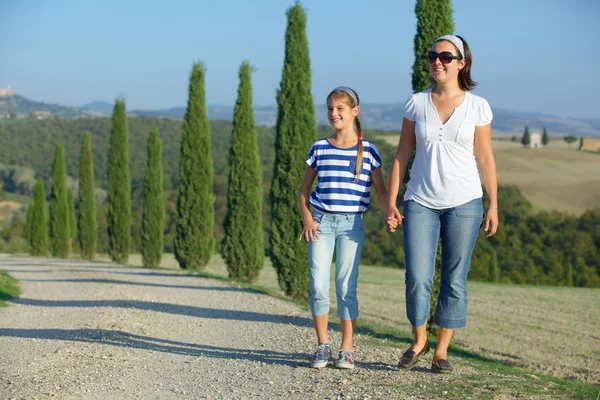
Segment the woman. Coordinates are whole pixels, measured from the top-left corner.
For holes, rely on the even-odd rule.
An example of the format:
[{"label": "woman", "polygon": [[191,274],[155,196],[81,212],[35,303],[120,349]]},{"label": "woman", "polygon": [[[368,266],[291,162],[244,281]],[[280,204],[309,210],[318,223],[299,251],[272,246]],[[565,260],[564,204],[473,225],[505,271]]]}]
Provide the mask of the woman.
[{"label": "woman", "polygon": [[[467,276],[473,249],[484,218],[486,238],[496,234],[498,219],[497,177],[491,141],[492,110],[486,100],[469,92],[477,84],[470,77],[472,59],[470,49],[461,36],[445,35],[436,40],[427,55],[433,86],[425,91],[413,94],[406,103],[400,142],[394,159],[390,176],[387,217],[389,230],[394,232],[396,220],[403,224],[406,268],[406,300],[407,316],[414,330],[414,341],[399,361],[399,368],[412,369],[421,356],[429,351],[426,327],[430,305],[430,293],[434,272],[437,247],[441,236],[442,246],[442,264],[440,292],[433,322],[438,326],[438,339],[432,362],[432,371],[450,373],[453,369],[447,358],[447,350],[455,329],[466,328],[467,300]],[[416,151],[404,200],[404,216],[400,215],[396,202],[400,184],[403,180],[411,154]],[[489,198],[487,213],[483,211],[481,177]]]}]

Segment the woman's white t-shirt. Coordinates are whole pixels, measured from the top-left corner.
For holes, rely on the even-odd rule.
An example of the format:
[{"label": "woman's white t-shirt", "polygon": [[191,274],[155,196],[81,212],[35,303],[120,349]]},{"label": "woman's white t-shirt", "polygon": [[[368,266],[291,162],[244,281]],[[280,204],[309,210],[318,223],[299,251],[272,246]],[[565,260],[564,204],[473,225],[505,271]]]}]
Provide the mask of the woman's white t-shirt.
[{"label": "woman's white t-shirt", "polygon": [[494,116],[486,100],[467,91],[461,105],[456,108],[447,122],[443,125],[431,100],[431,89],[411,95],[406,103],[404,117],[415,122],[416,152],[404,200],[412,200],[429,208],[440,209],[455,207],[466,203],[483,195],[481,183],[474,152],[475,127],[490,124]]}]

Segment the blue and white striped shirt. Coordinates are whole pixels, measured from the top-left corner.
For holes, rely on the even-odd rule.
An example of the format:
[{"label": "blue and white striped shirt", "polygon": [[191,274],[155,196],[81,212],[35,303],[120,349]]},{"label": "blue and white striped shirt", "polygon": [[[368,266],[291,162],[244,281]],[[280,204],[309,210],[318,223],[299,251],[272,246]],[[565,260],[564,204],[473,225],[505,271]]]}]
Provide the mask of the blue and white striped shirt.
[{"label": "blue and white striped shirt", "polygon": [[377,147],[371,142],[363,139],[363,163],[359,179],[357,181],[355,174],[356,169],[357,145],[349,148],[341,148],[333,146],[325,137],[313,143],[307,156],[306,163],[318,172],[318,179],[316,187],[310,197],[310,204],[319,211],[329,213],[363,213],[367,208],[370,202],[371,175],[372,171],[381,166],[381,159]]}]

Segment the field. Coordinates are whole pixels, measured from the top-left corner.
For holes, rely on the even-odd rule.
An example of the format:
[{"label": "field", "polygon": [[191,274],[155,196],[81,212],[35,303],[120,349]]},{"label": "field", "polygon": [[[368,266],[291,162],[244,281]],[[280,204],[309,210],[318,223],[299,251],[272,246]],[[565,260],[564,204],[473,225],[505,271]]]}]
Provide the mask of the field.
[{"label": "field", "polygon": [[10,226],[13,214],[17,210],[18,210],[24,206],[23,203],[11,200],[7,200],[3,201],[0,201],[0,228]]},{"label": "field", "polygon": [[8,193],[4,192],[6,198],[4,201],[0,201],[0,229],[10,225],[14,212],[26,206],[31,199],[31,197],[21,195],[13,193]]},{"label": "field", "polygon": [[[526,286],[469,282],[468,329],[457,331],[453,340],[463,348],[474,351],[492,359],[501,360],[511,365],[524,367],[534,372],[600,385],[600,289]],[[367,266],[361,266],[359,282],[360,321],[410,331],[410,327],[405,316],[404,285],[404,270]],[[279,292],[275,271],[267,261],[256,284],[272,291]],[[221,259],[216,255],[204,271],[219,276],[227,276],[226,268]],[[172,254],[165,254],[162,267],[179,268]],[[141,259],[139,255],[131,255],[130,265],[141,265]],[[335,295],[332,291],[332,309],[335,310]]]},{"label": "field", "polygon": [[[518,186],[525,197],[539,210],[553,210],[579,215],[589,209],[600,207],[600,155],[576,150],[569,150],[569,146],[562,140],[554,140],[542,149],[531,149],[525,148],[519,143],[514,143],[508,140],[493,140],[493,147],[497,167],[499,184],[513,184]],[[398,143],[398,136],[394,135],[379,137],[396,146]],[[578,141],[572,144],[573,149],[577,149]]]}]

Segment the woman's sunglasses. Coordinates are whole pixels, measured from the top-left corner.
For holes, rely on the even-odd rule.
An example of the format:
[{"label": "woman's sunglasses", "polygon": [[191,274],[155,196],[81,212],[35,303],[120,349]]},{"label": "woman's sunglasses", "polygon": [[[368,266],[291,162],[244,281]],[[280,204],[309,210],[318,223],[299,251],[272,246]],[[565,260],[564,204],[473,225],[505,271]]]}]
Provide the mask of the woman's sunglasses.
[{"label": "woman's sunglasses", "polygon": [[446,51],[438,53],[434,51],[429,51],[427,54],[427,58],[429,63],[434,63],[439,57],[440,62],[443,64],[447,64],[451,63],[453,59],[460,60],[462,59],[462,57],[453,55],[451,52]]}]

